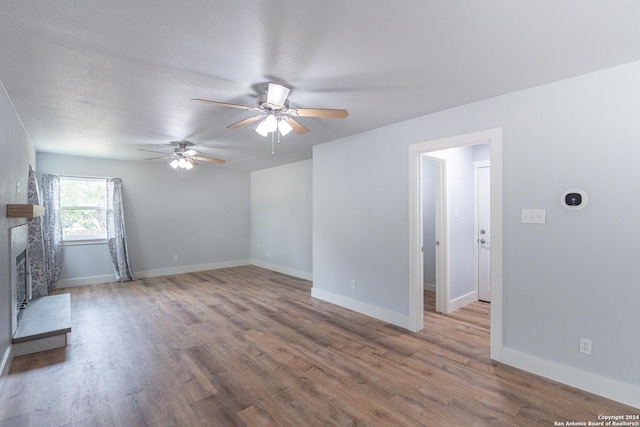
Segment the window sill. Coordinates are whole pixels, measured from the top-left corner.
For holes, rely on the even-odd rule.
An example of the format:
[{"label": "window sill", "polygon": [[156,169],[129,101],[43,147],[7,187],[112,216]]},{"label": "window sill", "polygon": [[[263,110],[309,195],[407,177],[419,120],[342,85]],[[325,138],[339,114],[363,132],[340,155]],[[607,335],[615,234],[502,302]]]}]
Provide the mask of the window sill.
[{"label": "window sill", "polygon": [[103,244],[107,244],[108,242],[106,238],[99,238],[95,239],[79,239],[67,240],[63,240],[63,246],[89,245]]}]

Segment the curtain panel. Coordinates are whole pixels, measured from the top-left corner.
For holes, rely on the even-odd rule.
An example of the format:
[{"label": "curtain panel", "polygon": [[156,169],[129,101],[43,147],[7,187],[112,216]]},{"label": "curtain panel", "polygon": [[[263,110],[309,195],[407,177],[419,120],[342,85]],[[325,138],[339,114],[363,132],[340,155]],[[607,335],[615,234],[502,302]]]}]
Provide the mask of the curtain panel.
[{"label": "curtain panel", "polygon": [[[47,276],[45,260],[43,228],[43,217],[28,218],[28,239],[29,267],[31,275],[32,289],[32,295],[34,298],[47,296],[49,288]],[[27,202],[30,204],[41,205],[40,196],[35,172],[30,164],[29,169]]]},{"label": "curtain panel", "polygon": [[60,217],[60,184],[59,177],[55,175],[42,174],[42,183],[43,187],[42,192],[43,205],[45,210],[45,214],[42,221],[43,229],[44,263],[46,271],[47,289],[53,289],[62,268],[63,258],[62,233],[62,229]]},{"label": "curtain panel", "polygon": [[121,178],[109,178],[107,181],[107,233],[108,245],[114,266],[114,270],[117,282],[136,280],[131,269],[129,260],[124,216],[122,182]]}]

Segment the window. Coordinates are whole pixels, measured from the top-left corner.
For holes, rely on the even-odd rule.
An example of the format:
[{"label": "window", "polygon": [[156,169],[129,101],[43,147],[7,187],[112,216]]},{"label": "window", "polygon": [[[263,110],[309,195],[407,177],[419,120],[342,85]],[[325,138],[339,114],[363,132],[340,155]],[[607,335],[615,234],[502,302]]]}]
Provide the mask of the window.
[{"label": "window", "polygon": [[106,239],[106,223],[107,193],[106,179],[94,178],[60,177],[60,199],[61,207],[60,212],[63,237],[63,241],[69,242],[74,241],[102,240]]}]

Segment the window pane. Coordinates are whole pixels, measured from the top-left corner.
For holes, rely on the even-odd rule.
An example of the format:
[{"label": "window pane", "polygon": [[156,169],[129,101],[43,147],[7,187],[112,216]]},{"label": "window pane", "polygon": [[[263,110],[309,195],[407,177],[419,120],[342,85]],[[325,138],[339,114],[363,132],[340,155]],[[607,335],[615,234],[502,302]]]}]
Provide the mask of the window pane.
[{"label": "window pane", "polygon": [[60,183],[60,193],[61,205],[64,207],[76,206],[89,207],[97,207],[106,208],[106,180],[102,179],[98,180],[86,180],[63,178]]},{"label": "window pane", "polygon": [[65,210],[61,210],[61,220],[64,238],[76,237],[80,238],[85,237],[106,237],[106,210],[86,209],[69,209]]}]

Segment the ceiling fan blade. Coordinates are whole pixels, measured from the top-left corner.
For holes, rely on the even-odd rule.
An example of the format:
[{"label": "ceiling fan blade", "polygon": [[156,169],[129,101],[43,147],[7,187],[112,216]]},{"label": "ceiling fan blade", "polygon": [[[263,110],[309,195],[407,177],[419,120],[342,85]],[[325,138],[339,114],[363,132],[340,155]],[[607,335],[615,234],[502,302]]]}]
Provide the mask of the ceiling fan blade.
[{"label": "ceiling fan blade", "polygon": [[264,115],[259,115],[251,117],[248,118],[227,126],[227,128],[234,129],[253,123],[262,119],[266,116]]},{"label": "ceiling fan blade", "polygon": [[341,109],[328,109],[306,108],[300,108],[296,109],[289,109],[286,114],[302,117],[310,117],[333,118],[346,118],[349,114],[347,110]]},{"label": "ceiling fan blade", "polygon": [[308,129],[298,122],[292,118],[286,116],[282,116],[282,119],[287,121],[291,126],[296,134],[304,134],[309,132],[309,129]]},{"label": "ceiling fan blade", "polygon": [[172,156],[168,155],[170,156],[165,156],[159,157],[147,158],[143,160],[153,160],[166,159],[174,157]]},{"label": "ceiling fan blade", "polygon": [[288,95],[290,91],[290,89],[284,86],[278,84],[270,83],[269,82],[267,92],[267,104],[272,107],[276,109],[281,109],[284,105]]},{"label": "ceiling fan blade", "polygon": [[193,159],[196,157],[190,157],[185,159],[187,160],[186,161],[190,163],[191,165],[196,166],[199,164]]},{"label": "ceiling fan blade", "polygon": [[220,159],[205,157],[198,156],[192,158],[201,161],[211,162],[216,163],[224,163],[227,161]]},{"label": "ceiling fan blade", "polygon": [[221,102],[209,100],[195,98],[191,100],[194,101],[211,104],[229,107],[242,109],[249,110],[253,110],[257,107],[253,107],[236,104],[230,103]]},{"label": "ceiling fan blade", "polygon": [[154,153],[167,155],[167,153],[165,152],[155,151],[143,149],[137,149],[140,151],[149,152]]}]

